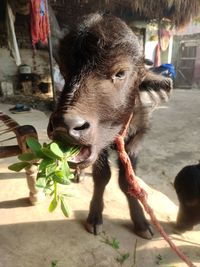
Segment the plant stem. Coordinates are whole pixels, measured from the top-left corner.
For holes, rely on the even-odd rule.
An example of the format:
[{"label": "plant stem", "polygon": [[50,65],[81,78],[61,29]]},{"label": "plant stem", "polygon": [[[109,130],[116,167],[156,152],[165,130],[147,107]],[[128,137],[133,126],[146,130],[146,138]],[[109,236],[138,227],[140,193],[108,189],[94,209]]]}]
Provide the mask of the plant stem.
[{"label": "plant stem", "polygon": [[57,183],[58,182],[54,181],[54,198],[57,199]]}]

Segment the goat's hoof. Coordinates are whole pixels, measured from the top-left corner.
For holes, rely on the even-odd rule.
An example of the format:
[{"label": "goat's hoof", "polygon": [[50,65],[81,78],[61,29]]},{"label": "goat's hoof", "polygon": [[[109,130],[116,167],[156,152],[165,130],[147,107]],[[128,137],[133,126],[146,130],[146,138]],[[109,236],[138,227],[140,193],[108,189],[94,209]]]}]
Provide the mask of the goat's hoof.
[{"label": "goat's hoof", "polygon": [[85,173],[84,170],[76,169],[74,172],[74,177],[72,181],[75,183],[79,183],[83,181],[85,177]]},{"label": "goat's hoof", "polygon": [[148,240],[152,239],[153,235],[154,235],[152,227],[149,225],[147,229],[143,230],[136,230],[135,233],[139,236],[143,238]]},{"label": "goat's hoof", "polygon": [[103,229],[102,224],[93,224],[86,222],[86,227],[87,231],[95,235],[97,235],[101,234]]},{"label": "goat's hoof", "polygon": [[181,234],[187,231],[189,231],[193,230],[193,225],[184,225],[176,224],[173,229],[173,232],[176,234]]}]

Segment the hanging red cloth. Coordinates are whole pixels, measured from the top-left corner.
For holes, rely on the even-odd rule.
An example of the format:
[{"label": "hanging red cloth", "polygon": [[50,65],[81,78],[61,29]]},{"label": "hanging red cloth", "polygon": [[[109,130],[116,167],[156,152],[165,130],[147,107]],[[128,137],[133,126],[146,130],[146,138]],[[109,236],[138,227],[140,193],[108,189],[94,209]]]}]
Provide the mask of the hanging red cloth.
[{"label": "hanging red cloth", "polygon": [[154,66],[157,67],[161,65],[161,51],[160,44],[159,41],[156,47],[155,52]]},{"label": "hanging red cloth", "polygon": [[40,41],[45,44],[46,44],[48,40],[48,36],[50,31],[48,19],[48,12],[46,0],[31,0],[31,29],[32,41],[33,47],[39,41]]}]

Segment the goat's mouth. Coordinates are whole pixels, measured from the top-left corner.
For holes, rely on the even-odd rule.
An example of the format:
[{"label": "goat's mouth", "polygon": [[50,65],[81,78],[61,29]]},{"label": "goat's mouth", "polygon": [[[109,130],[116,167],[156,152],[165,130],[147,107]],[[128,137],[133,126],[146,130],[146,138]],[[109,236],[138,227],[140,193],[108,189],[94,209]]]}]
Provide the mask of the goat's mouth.
[{"label": "goat's mouth", "polygon": [[80,151],[75,155],[71,157],[68,161],[70,167],[72,168],[76,168],[77,166],[82,169],[83,168],[85,168],[92,164],[95,160],[96,156],[95,157],[95,153],[96,155],[94,147],[90,146],[87,146],[83,145],[85,146],[80,146]]},{"label": "goat's mouth", "polygon": [[78,147],[80,152],[76,153],[67,159],[69,164],[70,168],[74,168],[74,169],[78,166],[80,169],[85,168],[93,164],[95,161],[97,157],[96,148],[96,146],[91,144],[82,144],[73,140],[67,135],[66,136],[66,132],[62,130],[56,130],[56,131],[49,133],[48,134],[50,139],[51,139],[59,143],[60,143],[64,150],[68,148]]}]

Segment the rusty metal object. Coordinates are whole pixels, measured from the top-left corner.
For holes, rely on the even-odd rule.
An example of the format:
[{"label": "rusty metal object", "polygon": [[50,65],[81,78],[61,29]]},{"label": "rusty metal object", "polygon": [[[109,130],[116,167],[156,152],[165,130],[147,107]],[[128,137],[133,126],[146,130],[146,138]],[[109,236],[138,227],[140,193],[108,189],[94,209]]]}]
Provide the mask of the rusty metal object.
[{"label": "rusty metal object", "polygon": [[[16,156],[22,153],[29,151],[29,148],[27,147],[26,140],[29,137],[33,137],[37,139],[38,139],[37,131],[36,130],[33,126],[29,125],[25,125],[21,126],[15,121],[7,115],[0,112],[0,122],[7,127],[1,130],[0,131],[0,136],[6,135],[6,138],[0,141],[0,158],[4,158],[9,157]],[[29,191],[29,196],[30,202],[34,205],[40,202],[44,199],[44,194],[40,189],[36,188],[35,183],[37,176],[37,167],[33,165],[31,167],[26,169],[26,175],[27,183],[30,193]],[[12,139],[16,139],[17,145],[10,145],[6,146],[1,144]],[[14,136],[7,138],[7,134],[10,132],[14,132]],[[1,124],[1,128],[3,127]]]}]

